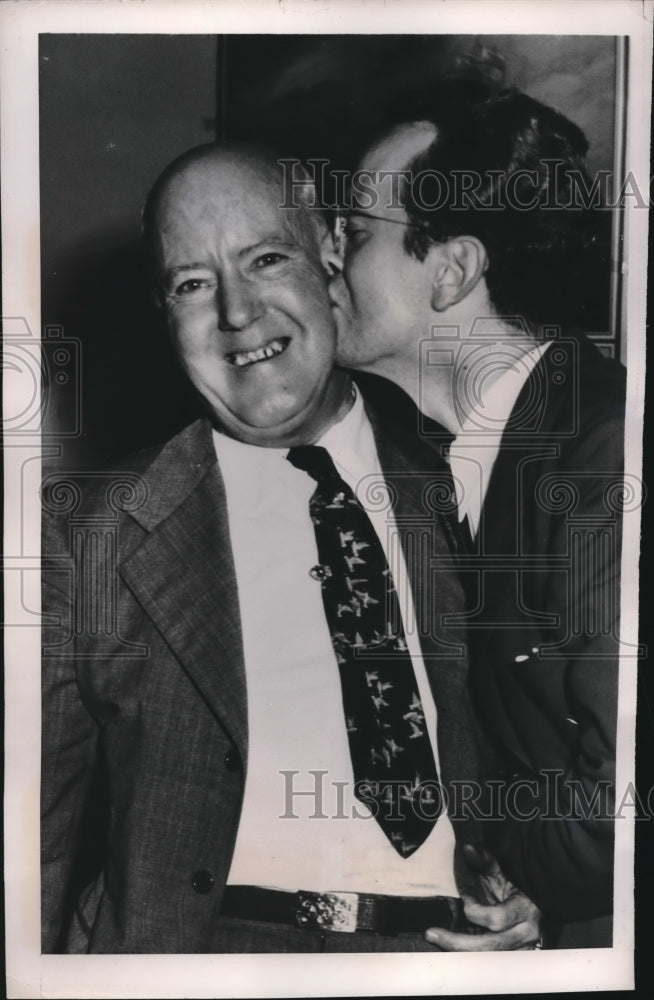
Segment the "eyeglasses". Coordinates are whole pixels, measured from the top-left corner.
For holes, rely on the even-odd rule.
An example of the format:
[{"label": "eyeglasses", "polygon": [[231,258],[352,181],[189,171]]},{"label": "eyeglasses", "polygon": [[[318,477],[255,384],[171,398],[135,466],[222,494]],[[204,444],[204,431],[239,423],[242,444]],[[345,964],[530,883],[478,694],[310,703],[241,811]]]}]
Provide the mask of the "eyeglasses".
[{"label": "eyeglasses", "polygon": [[394,219],[377,215],[372,213],[358,210],[350,210],[341,215],[336,214],[334,229],[334,238],[337,252],[344,252],[345,248],[345,242],[348,237],[346,230],[347,223],[351,218],[356,217],[363,219],[374,219],[380,221],[388,222],[418,231],[424,231],[424,226],[409,220]]},{"label": "eyeglasses", "polygon": [[347,223],[350,218],[357,217],[364,219],[374,219],[380,221],[390,222],[394,224],[402,225],[411,228],[420,229],[424,227],[420,224],[409,220],[403,220],[390,218],[377,215],[370,212],[359,210],[350,210],[342,215],[337,215],[336,220],[339,227],[343,228]]}]

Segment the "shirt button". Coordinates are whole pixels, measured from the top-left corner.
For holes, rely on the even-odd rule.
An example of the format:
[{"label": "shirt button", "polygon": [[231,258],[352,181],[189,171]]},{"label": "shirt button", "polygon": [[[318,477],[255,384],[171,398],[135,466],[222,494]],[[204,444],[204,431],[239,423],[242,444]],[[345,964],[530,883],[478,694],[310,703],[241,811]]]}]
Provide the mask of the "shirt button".
[{"label": "shirt button", "polygon": [[192,888],[196,893],[204,895],[209,893],[214,884],[214,878],[211,872],[207,870],[199,870],[192,874],[191,882]]},{"label": "shirt button", "polygon": [[328,567],[320,564],[316,564],[309,572],[311,577],[315,580],[322,582],[330,575]]},{"label": "shirt button", "polygon": [[228,752],[225,757],[225,765],[229,771],[237,771],[240,767],[240,756],[237,750],[233,747]]}]

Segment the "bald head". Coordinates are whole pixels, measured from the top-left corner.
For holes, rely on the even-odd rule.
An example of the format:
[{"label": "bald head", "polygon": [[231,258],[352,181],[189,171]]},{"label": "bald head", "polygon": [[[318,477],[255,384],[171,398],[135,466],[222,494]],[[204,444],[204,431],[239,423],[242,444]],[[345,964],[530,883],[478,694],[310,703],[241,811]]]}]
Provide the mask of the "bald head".
[{"label": "bald head", "polygon": [[[233,197],[238,200],[248,196],[239,194],[238,189],[265,191],[275,204],[282,205],[285,200],[284,184],[286,176],[280,165],[278,153],[268,147],[253,143],[204,144],[185,152],[166,167],[150,190],[143,210],[142,221],[143,234],[149,253],[154,254],[156,268],[158,239],[168,213],[182,202],[202,200],[208,202],[217,188],[227,192],[231,183]],[[289,223],[300,227],[309,243],[321,238],[326,226],[323,216],[315,207],[315,190],[307,172],[305,186],[296,185],[295,194],[297,211],[289,217]]]}]

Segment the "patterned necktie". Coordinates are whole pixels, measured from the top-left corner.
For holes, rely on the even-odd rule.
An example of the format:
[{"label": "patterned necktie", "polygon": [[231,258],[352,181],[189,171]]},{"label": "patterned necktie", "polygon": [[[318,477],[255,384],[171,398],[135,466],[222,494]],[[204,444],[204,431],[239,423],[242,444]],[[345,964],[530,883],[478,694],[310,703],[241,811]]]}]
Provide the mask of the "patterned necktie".
[{"label": "patterned necktie", "polygon": [[341,479],[326,449],[318,446],[291,447],[287,459],[315,479],[318,485],[308,504],[315,531],[320,564],[310,574],[321,581],[323,603],[340,674],[345,719],[355,782],[355,795],[367,804],[392,846],[403,857],[409,857],[426,840],[442,809],[441,791],[411,658],[408,652],[395,585],[381,544],[367,514],[348,485]]}]

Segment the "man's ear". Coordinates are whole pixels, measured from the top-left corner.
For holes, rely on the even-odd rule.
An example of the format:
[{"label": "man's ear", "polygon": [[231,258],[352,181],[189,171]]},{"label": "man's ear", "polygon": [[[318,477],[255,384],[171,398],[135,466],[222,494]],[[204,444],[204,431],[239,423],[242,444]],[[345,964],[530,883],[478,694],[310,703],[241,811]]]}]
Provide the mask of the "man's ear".
[{"label": "man's ear", "polygon": [[336,218],[333,228],[326,229],[320,238],[320,256],[321,262],[329,280],[342,272],[343,268],[342,240],[340,237],[339,220]]},{"label": "man's ear", "polygon": [[476,286],[488,268],[488,257],[485,247],[476,237],[462,236],[451,239],[443,244],[437,244],[432,249],[435,265],[432,286],[431,306],[435,310],[441,312],[463,300]]}]

